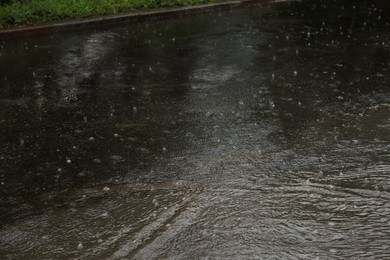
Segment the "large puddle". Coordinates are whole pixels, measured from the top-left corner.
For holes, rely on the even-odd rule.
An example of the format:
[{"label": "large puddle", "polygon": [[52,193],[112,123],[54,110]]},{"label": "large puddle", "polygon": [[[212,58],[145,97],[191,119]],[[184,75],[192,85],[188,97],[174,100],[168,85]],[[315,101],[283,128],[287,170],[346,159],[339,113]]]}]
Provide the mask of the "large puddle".
[{"label": "large puddle", "polygon": [[390,23],[388,1],[307,0],[268,4],[175,19],[159,20],[106,29],[2,41],[0,49],[0,259],[6,259],[238,259],[285,259],[289,258],[326,259],[384,259],[390,257]]}]

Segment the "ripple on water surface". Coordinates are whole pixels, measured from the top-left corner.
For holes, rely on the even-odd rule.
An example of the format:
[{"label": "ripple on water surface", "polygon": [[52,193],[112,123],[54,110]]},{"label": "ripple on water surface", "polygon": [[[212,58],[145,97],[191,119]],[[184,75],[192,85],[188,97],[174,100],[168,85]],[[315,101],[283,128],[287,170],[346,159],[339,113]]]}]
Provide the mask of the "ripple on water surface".
[{"label": "ripple on water surface", "polygon": [[119,27],[3,41],[0,47],[1,74],[0,87],[0,258],[149,259],[236,258],[381,259],[390,258],[390,204],[390,88],[390,51],[389,1],[304,0],[270,4],[200,15],[130,24]]}]

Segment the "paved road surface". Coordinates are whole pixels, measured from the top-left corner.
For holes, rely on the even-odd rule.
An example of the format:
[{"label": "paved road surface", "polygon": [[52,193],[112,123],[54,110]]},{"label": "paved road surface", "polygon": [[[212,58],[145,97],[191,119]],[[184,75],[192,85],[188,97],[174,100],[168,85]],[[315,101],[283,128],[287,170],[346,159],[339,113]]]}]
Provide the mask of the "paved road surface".
[{"label": "paved road surface", "polygon": [[5,41],[0,44],[0,259],[236,259],[287,259],[291,258],[324,259],[384,259],[390,257],[390,23],[388,1],[307,0],[252,7],[176,19],[170,19],[131,24],[122,27]]}]

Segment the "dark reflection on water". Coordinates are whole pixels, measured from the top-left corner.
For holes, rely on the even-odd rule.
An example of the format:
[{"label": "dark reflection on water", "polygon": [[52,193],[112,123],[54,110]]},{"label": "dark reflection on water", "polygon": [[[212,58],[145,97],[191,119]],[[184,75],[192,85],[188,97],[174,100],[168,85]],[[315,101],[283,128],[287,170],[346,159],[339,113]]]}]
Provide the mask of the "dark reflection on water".
[{"label": "dark reflection on water", "polygon": [[325,0],[279,3],[183,18],[140,23],[117,28],[5,41],[0,44],[0,254],[1,258],[154,258],[320,258],[389,258],[390,126],[390,34],[389,3],[385,1],[362,1]]}]

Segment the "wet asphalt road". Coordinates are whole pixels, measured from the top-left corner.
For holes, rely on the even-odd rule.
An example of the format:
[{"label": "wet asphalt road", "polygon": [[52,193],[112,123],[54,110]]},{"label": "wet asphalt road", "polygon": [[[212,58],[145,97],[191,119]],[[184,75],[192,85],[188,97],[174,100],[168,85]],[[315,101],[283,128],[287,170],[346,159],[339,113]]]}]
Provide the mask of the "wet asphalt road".
[{"label": "wet asphalt road", "polygon": [[0,50],[0,259],[154,259],[259,259],[317,259],[390,259],[390,24],[390,4],[386,1],[308,0],[262,5],[206,14],[145,22],[118,27],[2,41]]}]

